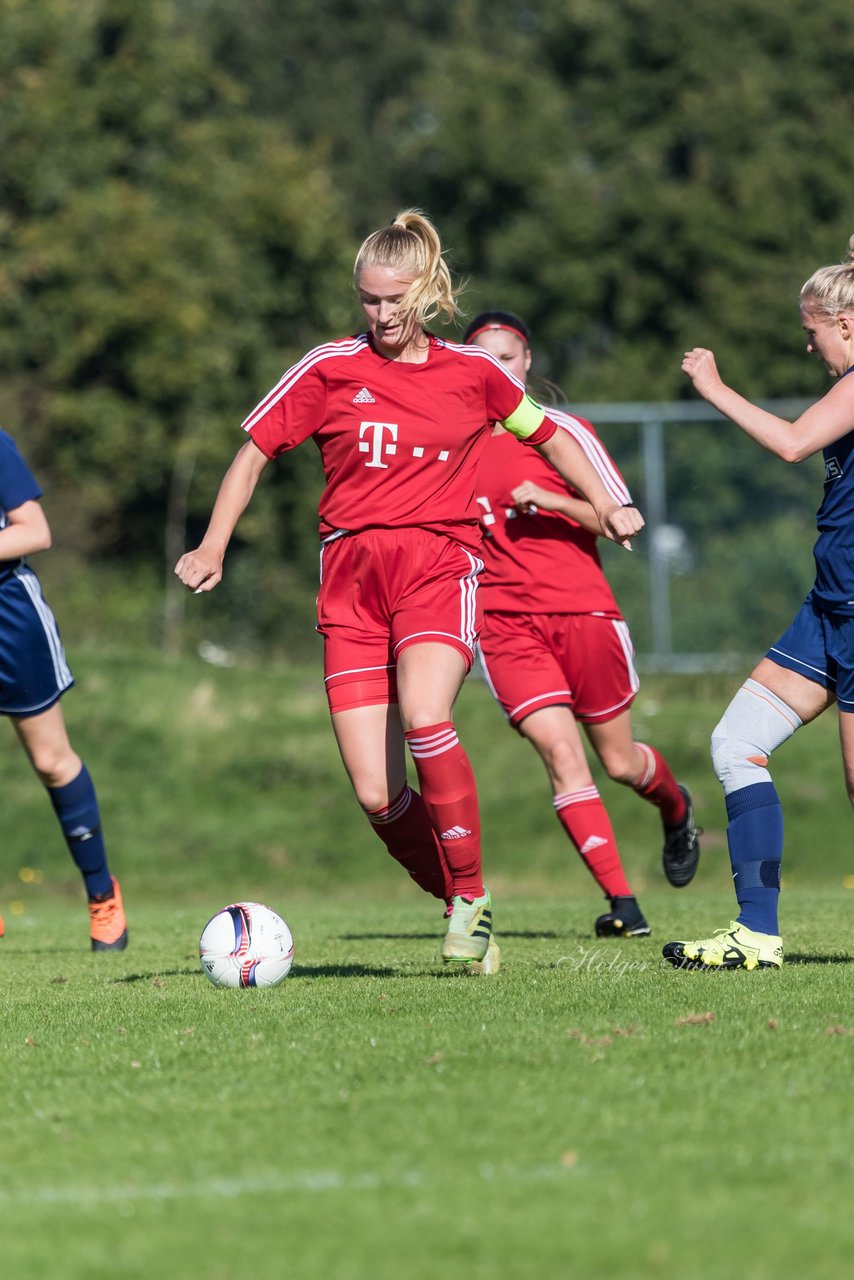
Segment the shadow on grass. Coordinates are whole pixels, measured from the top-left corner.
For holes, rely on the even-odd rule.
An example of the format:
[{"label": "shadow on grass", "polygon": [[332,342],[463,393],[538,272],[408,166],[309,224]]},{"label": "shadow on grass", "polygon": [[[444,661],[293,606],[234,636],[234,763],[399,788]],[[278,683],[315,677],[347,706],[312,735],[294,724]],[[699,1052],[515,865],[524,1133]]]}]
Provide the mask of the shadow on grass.
[{"label": "shadow on grass", "polygon": [[[422,933],[405,932],[397,933],[380,932],[342,934],[337,937],[341,941],[378,940],[435,940],[441,936],[440,932]],[[567,935],[552,931],[537,930],[523,931],[502,930],[496,930],[496,937],[499,942],[505,939],[558,939],[578,937],[580,939],[585,936],[580,933]]]},{"label": "shadow on grass", "polygon": [[183,976],[204,976],[199,968],[186,968],[182,969],[162,970],[130,974],[123,977],[114,979],[114,985],[118,985],[149,981],[159,978],[163,978]]},{"label": "shadow on grass", "polygon": [[[402,969],[355,964],[331,964],[325,965],[293,967],[290,976],[298,978],[344,978],[373,977],[390,978],[404,976]],[[175,977],[190,977],[204,979],[204,975],[199,967],[181,969],[163,970],[129,974],[123,977],[114,979],[114,985],[131,984]]]},{"label": "shadow on grass", "polygon": [[544,930],[509,930],[501,929],[496,931],[496,939],[500,942],[506,939],[520,939],[524,940],[541,939],[583,939],[589,937],[589,934],[580,932],[575,933],[571,932],[567,933]]},{"label": "shadow on grass", "polygon": [[845,965],[854,963],[854,957],[840,954],[831,955],[817,954],[796,954],[785,954],[785,965],[797,964],[804,965],[810,964],[821,965]]},{"label": "shadow on grass", "polygon": [[436,932],[401,932],[397,933],[383,932],[347,933],[338,935],[338,941],[381,940],[435,940],[441,931]]},{"label": "shadow on grass", "polygon": [[291,976],[297,978],[319,978],[374,977],[391,978],[404,976],[402,970],[385,967],[373,967],[368,965],[350,964],[330,964],[328,965],[304,966],[294,967],[291,971]]},{"label": "shadow on grass", "polygon": [[42,957],[60,958],[65,956],[79,958],[88,954],[87,949],[72,945],[64,946],[56,946],[49,944],[47,940],[43,943],[31,946],[23,946],[16,940],[9,942],[7,937],[3,941],[4,954],[11,956],[29,956]]}]

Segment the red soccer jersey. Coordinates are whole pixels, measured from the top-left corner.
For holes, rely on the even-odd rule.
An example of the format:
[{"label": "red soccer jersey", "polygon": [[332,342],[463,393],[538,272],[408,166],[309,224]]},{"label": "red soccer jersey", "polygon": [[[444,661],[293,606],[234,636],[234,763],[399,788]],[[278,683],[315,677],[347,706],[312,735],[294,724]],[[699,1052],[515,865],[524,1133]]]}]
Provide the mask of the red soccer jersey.
[{"label": "red soccer jersey", "polygon": [[[506,433],[493,436],[480,464],[476,495],[485,536],[481,554],[486,565],[479,590],[485,612],[538,613],[599,613],[609,617],[622,616],[603,572],[596,545],[597,537],[562,514],[540,510],[532,514],[520,514],[512,502],[511,491],[526,480],[553,492],[578,496],[542,456],[531,450],[521,450],[515,438]],[[629,490],[589,422],[548,408],[547,414],[580,444],[615,500],[624,504],[630,502]]]},{"label": "red soccer jersey", "polygon": [[[321,452],[327,485],[319,506],[321,538],[367,528],[413,526],[443,532],[479,552],[481,540],[475,496],[476,467],[489,441],[493,423],[513,417],[526,398],[523,386],[481,348],[448,343],[431,335],[427,360],[422,363],[395,362],[377,354],[366,333],[316,347],[288,371],[242,425],[265,455],[274,458],[311,437]],[[552,436],[554,427],[541,411],[527,414],[525,428],[538,443]]]}]

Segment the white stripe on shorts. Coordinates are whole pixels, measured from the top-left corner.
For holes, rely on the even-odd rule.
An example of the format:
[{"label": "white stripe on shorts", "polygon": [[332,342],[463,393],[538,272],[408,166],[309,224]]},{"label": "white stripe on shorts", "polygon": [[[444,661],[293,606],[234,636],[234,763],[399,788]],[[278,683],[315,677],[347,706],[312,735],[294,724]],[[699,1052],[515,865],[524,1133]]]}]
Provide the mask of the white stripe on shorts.
[{"label": "white stripe on shorts", "polygon": [[612,624],[620,641],[624,653],[632,692],[637,693],[640,683],[633,661],[634,651],[627,623],[620,619],[613,619]]},{"label": "white stripe on shorts", "polygon": [[461,547],[469,560],[471,567],[470,572],[460,580],[461,608],[461,622],[460,637],[473,651],[477,640],[476,617],[476,598],[478,586],[478,576],[484,567],[484,562]]},{"label": "white stripe on shorts", "polygon": [[38,579],[35,573],[26,566],[22,566],[14,572],[16,578],[24,588],[29,596],[43,629],[49,648],[58,689],[63,690],[73,682],[73,676],[67,664],[55,617],[44,599]]}]

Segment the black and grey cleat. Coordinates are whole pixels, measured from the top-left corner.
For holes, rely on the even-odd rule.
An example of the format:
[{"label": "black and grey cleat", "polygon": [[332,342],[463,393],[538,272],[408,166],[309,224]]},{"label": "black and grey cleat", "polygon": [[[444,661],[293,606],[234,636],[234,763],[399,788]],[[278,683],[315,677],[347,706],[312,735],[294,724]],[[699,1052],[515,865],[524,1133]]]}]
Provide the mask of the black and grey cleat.
[{"label": "black and grey cleat", "polygon": [[699,863],[700,851],[699,837],[703,832],[694,822],[693,804],[691,795],[687,787],[681,783],[677,784],[686,804],[686,813],[681,823],[664,828],[665,836],[662,859],[664,872],[670,884],[676,887],[684,887],[693,879]]}]

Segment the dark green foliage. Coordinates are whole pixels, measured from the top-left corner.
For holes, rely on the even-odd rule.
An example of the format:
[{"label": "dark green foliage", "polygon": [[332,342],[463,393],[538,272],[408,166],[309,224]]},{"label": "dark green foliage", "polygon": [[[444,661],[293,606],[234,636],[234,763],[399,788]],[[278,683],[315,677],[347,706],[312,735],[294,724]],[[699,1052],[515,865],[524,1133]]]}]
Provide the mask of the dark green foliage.
[{"label": "dark green foliage", "polygon": [[[467,311],[500,304],[523,312],[536,334],[536,368],[576,400],[628,400],[692,396],[678,364],[687,345],[712,345],[728,380],[752,397],[821,394],[824,375],[803,356],[796,305],[799,286],[815,267],[842,257],[850,224],[851,23],[841,0],[720,4],[698,0],[687,11],[658,0],[553,0],[528,8],[506,1],[293,0],[94,0],[84,5],[67,0],[0,0],[0,419],[24,446],[48,489],[48,510],[67,556],[160,584],[181,547],[198,539],[224,468],[240,442],[239,421],[290,362],[316,342],[359,326],[348,279],[353,253],[364,234],[411,203],[436,219],[457,274],[468,277]],[[310,447],[276,467],[241,526],[228,572],[243,579],[208,610],[224,639],[275,645],[282,615],[309,617],[315,572],[314,511],[322,477]],[[685,520],[703,555],[722,565],[740,558],[729,523],[775,519],[775,545],[799,543],[807,510],[779,465],[771,487],[758,483],[752,467],[727,468],[731,434],[703,441],[706,521]],[[167,604],[164,638],[170,646],[197,638],[174,596]],[[689,452],[670,428],[671,486],[681,493]],[[162,627],[156,587],[145,596],[151,636]],[[752,645],[751,628],[733,644]]]},{"label": "dark green foliage", "polygon": [[0,367],[4,371],[3,418],[50,486],[50,513],[72,547],[107,558],[160,558],[167,507],[195,469],[191,501],[205,515],[224,464],[242,441],[237,428],[243,416],[288,362],[330,324],[346,328],[347,228],[317,149],[296,145],[289,130],[249,116],[243,89],[220,68],[171,3],[102,3],[85,9],[59,2],[26,11],[7,4],[0,131],[3,153],[4,252],[0,306]]}]

